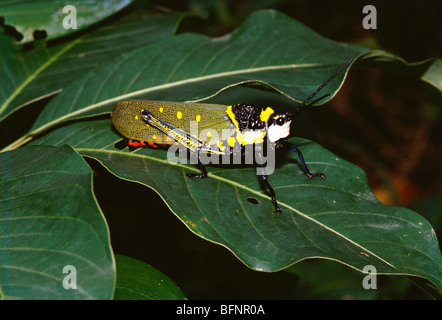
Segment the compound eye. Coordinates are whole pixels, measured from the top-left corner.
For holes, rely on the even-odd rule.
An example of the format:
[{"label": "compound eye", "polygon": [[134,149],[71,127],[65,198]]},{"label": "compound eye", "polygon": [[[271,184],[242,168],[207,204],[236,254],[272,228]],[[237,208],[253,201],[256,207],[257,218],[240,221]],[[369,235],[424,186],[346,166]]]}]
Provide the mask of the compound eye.
[{"label": "compound eye", "polygon": [[281,126],[285,123],[285,119],[282,117],[280,117],[276,119],[276,124],[280,126]]}]

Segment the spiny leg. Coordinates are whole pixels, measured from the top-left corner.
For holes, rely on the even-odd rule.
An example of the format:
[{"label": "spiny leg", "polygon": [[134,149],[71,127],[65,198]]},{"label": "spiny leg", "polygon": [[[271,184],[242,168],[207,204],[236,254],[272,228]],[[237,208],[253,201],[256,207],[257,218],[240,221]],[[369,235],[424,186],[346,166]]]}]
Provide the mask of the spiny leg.
[{"label": "spiny leg", "polygon": [[202,178],[206,178],[208,173],[206,169],[199,156],[198,157],[198,166],[202,169],[202,173],[198,174],[196,174],[190,173],[186,174],[186,178],[195,178],[199,179]]},{"label": "spiny leg", "polygon": [[302,155],[301,151],[295,146],[287,142],[285,142],[284,145],[286,147],[293,152],[296,152],[300,160],[304,174],[308,177],[312,179],[319,176],[320,178],[321,176],[324,180],[326,178],[325,174],[321,173],[311,173],[306,164]]}]

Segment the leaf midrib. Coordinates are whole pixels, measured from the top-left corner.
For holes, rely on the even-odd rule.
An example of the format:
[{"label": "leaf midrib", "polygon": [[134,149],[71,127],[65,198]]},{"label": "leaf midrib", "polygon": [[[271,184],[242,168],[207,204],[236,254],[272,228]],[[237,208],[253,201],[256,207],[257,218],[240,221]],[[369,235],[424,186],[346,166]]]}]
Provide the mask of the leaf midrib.
[{"label": "leaf midrib", "polygon": [[[399,271],[396,267],[387,261],[380,257],[370,250],[364,247],[350,239],[344,235],[338,232],[318,221],[312,218],[308,215],[302,212],[283,202],[278,202],[279,205],[291,210],[304,218],[309,220],[328,231],[342,238],[346,241],[370,254],[377,259],[392,268]],[[225,183],[229,184],[246,191],[254,194],[259,197],[269,199],[269,197],[253,189],[247,187],[234,181],[224,178],[220,176],[209,173],[209,177]],[[129,155],[125,152],[110,150],[104,150],[85,148],[77,148],[76,150],[80,153],[86,152],[99,153],[113,154],[125,156]],[[145,160],[146,158],[152,161],[170,165],[169,161],[147,156],[148,155],[131,154],[131,156],[142,158]],[[176,166],[189,169],[189,167],[178,163],[173,165]],[[294,219],[293,213],[290,213],[293,219]],[[196,170],[198,169],[190,168],[192,170]]]},{"label": "leaf midrib", "polygon": [[[116,96],[112,98],[95,103],[88,106],[66,114],[53,120],[30,132],[25,136],[34,136],[41,133],[55,125],[99,107],[120,101],[126,99],[153,92],[171,88],[178,87],[182,85],[226,77],[244,74],[273,70],[291,69],[300,68],[310,68],[320,66],[326,67],[329,65],[323,64],[290,64],[286,65],[269,66],[246,69],[242,69],[231,71],[223,72],[181,80],[169,83],[167,83],[151,87]],[[257,81],[252,79],[244,82]]]},{"label": "leaf midrib", "polygon": [[[8,106],[35,78],[46,69],[63,54],[68,51],[80,41],[84,37],[79,37],[79,38],[71,42],[64,47],[59,51],[53,55],[44,63],[26,78],[19,86],[15,88],[14,92],[8,97],[0,107],[0,116]],[[54,93],[58,92],[56,90]]]}]

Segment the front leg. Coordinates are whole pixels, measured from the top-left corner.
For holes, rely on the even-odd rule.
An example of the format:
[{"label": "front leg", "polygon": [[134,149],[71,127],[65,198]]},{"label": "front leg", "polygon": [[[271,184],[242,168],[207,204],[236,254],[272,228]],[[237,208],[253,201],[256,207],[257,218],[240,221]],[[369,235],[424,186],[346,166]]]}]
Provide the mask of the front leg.
[{"label": "front leg", "polygon": [[324,179],[326,178],[325,174],[321,173],[311,173],[306,164],[303,157],[301,152],[298,147],[295,146],[285,141],[283,142],[283,146],[287,148],[293,152],[296,152],[300,160],[304,174],[308,177],[312,179],[316,177],[321,177]]},{"label": "front leg", "polygon": [[259,174],[259,179],[265,184],[270,193],[272,202],[274,206],[276,215],[277,214],[279,214],[282,212],[277,202],[276,195],[273,189],[267,179],[267,175],[264,172],[264,168],[262,167],[263,172],[260,176]]},{"label": "front leg", "polygon": [[255,145],[256,154],[255,154],[257,158],[257,164],[259,169],[257,169],[257,173],[259,178],[264,184],[267,188],[270,193],[272,202],[274,206],[276,214],[280,214],[282,211],[277,203],[276,194],[274,190],[270,184],[268,180],[268,178],[263,162],[263,152],[262,145]]}]

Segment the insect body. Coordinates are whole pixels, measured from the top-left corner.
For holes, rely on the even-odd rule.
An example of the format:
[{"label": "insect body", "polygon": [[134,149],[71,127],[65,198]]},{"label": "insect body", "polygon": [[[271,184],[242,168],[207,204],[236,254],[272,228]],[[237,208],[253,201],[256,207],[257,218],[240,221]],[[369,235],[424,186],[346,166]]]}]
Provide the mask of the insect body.
[{"label": "insect body", "polygon": [[[113,110],[111,116],[113,125],[124,136],[129,139],[129,146],[144,146],[146,141],[151,146],[156,144],[169,145],[177,143],[198,156],[198,164],[203,172],[199,174],[187,174],[186,178],[207,178],[207,171],[200,157],[201,154],[215,154],[220,155],[231,154],[248,146],[253,145],[258,152],[258,158],[262,156],[262,145],[266,140],[278,147],[284,147],[298,154],[304,174],[310,178],[320,177],[325,178],[324,173],[311,173],[304,160],[301,151],[295,146],[287,142],[290,131],[290,125],[294,116],[305,108],[310,100],[332,79],[349,65],[352,59],[324,83],[292,113],[278,113],[269,107],[264,108],[245,104],[240,104],[229,106],[199,103],[186,103],[159,101],[147,101],[141,100],[123,101],[117,104]],[[264,169],[260,171],[259,177],[269,191],[277,214],[282,212],[278,205],[275,192],[268,181],[266,173]],[[257,161],[259,167],[263,168],[262,161]]]}]

